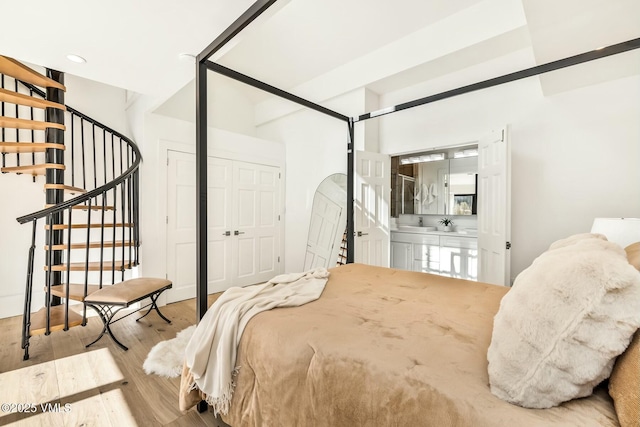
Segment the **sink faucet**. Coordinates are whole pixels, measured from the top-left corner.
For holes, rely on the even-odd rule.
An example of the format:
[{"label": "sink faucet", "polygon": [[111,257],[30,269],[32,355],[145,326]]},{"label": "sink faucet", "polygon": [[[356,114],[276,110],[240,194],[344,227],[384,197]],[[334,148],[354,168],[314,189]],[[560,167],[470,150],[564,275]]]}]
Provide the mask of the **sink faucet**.
[{"label": "sink faucet", "polygon": [[419,226],[423,226],[423,218],[421,217],[419,217]]}]

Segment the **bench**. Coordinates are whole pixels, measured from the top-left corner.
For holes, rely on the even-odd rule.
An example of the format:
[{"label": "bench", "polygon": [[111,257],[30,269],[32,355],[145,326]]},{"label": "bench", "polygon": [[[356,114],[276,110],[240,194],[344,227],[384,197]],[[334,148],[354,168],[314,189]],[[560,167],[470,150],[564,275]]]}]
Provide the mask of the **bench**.
[{"label": "bench", "polygon": [[[103,323],[103,329],[99,336],[92,342],[85,347],[88,347],[99,341],[106,332],[117,345],[126,351],[129,349],[116,338],[111,330],[110,326],[114,323],[149,306],[149,310],[142,316],[135,321],[138,321],[145,317],[154,309],[160,317],[168,323],[172,323],[160,311],[157,305],[157,299],[162,292],[172,287],[172,282],[168,280],[155,278],[138,278],[121,282],[114,285],[106,286],[99,290],[88,295],[84,301],[85,306],[93,308],[99,315]],[[114,316],[121,310],[129,306],[147,298],[152,298],[150,303],[130,313],[113,321]]]}]

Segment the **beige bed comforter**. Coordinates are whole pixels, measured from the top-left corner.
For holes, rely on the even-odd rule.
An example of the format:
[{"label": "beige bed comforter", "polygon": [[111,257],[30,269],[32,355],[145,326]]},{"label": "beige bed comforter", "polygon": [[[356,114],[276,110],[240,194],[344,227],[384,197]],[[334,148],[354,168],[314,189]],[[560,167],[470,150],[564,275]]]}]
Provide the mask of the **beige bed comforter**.
[{"label": "beige bed comforter", "polygon": [[[333,269],[323,295],[319,300],[300,307],[278,309],[258,314],[248,324],[241,339],[237,363],[240,369],[229,413],[221,418],[232,426],[519,426],[619,426],[612,403],[605,391],[600,390],[590,397],[569,402],[559,407],[542,410],[524,409],[498,399],[489,391],[486,354],[491,338],[493,317],[507,288],[413,272],[352,264]],[[181,390],[181,404],[184,409],[199,399],[198,395]],[[183,372],[183,383],[188,381],[188,372]]]}]

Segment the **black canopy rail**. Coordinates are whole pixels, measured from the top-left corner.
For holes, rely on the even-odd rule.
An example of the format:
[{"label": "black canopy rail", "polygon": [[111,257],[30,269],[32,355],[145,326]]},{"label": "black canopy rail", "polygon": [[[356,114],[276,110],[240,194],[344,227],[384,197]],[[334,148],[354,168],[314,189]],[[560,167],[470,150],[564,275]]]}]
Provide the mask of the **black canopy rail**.
[{"label": "black canopy rail", "polygon": [[246,75],[213,62],[207,60],[203,63],[212,71],[254,87],[314,110],[343,121],[347,122],[351,119],[347,116],[300,97],[268,84]]},{"label": "black canopy rail", "polygon": [[[223,47],[271,6],[277,0],[258,0],[237,19],[197,56],[196,67],[196,177],[197,199],[197,318],[201,320],[207,309],[207,182],[207,82],[206,73],[209,69],[278,96],[344,121],[344,115],[327,109],[313,102],[289,93],[253,78],[210,61],[209,58]],[[347,119],[347,172],[348,177],[347,208],[347,263],[354,263],[354,196],[353,192],[355,155],[354,151],[355,131],[355,123],[445,99],[459,95],[568,67],[640,48],[640,39],[633,39],[621,43],[598,49],[487,80],[393,106]]]},{"label": "black canopy rail", "polygon": [[640,48],[640,37],[606,47],[565,58],[486,80],[454,89],[382,109],[361,115],[353,119],[357,122],[389,114],[467,93],[496,86],[568,67],[576,65]]},{"label": "black canopy rail", "polygon": [[256,19],[271,6],[277,1],[275,0],[257,0],[239,17],[197,56],[197,63],[201,63],[207,60],[230,41],[247,26]]}]

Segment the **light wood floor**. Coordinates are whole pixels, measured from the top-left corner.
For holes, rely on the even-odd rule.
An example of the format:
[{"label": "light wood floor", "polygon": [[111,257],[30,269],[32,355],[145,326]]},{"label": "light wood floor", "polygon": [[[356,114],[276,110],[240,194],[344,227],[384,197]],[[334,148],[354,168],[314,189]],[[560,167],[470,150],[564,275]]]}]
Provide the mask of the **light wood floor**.
[{"label": "light wood floor", "polygon": [[[0,425],[31,426],[109,426],[118,427],[141,426],[219,426],[211,412],[199,413],[194,409],[182,414],[178,408],[179,378],[167,379],[143,373],[142,365],[150,349],[159,342],[175,337],[176,333],[195,323],[195,300],[189,300],[160,307],[163,314],[173,321],[169,325],[153,312],[139,322],[134,321],[140,314],[131,315],[112,326],[113,332],[130,350],[124,351],[114,344],[110,337],[106,336],[88,349],[84,346],[94,340],[103,328],[98,317],[91,317],[86,327],[75,327],[66,332],[54,332],[49,336],[40,335],[31,338],[30,359],[23,362],[21,344],[21,316],[0,320],[0,403],[37,404],[37,413],[14,413],[0,412]],[[62,409],[68,404],[69,411],[43,412],[39,404],[59,403]],[[211,295],[210,304],[219,295]]]}]

